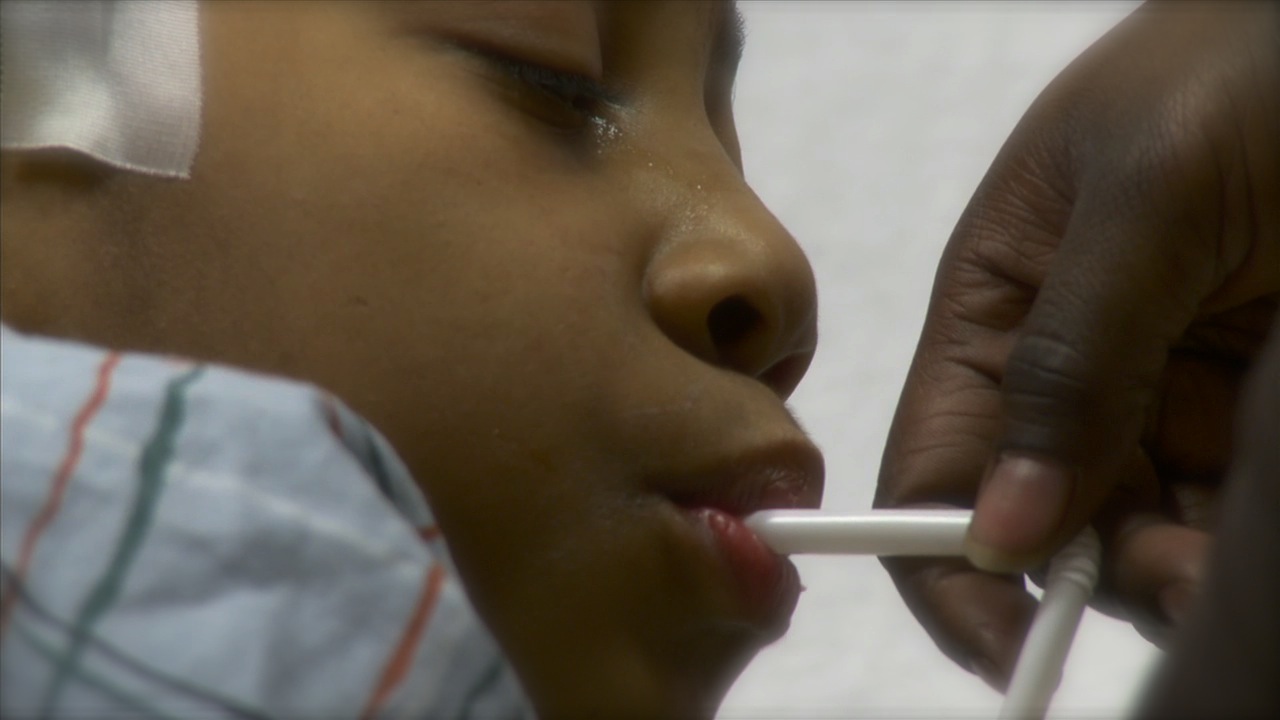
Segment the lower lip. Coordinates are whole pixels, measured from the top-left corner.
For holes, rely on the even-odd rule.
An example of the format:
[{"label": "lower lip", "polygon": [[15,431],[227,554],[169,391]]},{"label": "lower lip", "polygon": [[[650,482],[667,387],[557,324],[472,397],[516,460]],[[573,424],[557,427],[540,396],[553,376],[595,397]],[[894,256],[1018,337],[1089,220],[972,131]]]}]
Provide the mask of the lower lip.
[{"label": "lower lip", "polygon": [[728,565],[748,615],[757,622],[767,626],[781,625],[783,631],[798,600],[801,588],[797,571],[790,560],[775,553],[736,516],[712,508],[697,508],[685,511],[691,520],[708,534],[717,553]]}]

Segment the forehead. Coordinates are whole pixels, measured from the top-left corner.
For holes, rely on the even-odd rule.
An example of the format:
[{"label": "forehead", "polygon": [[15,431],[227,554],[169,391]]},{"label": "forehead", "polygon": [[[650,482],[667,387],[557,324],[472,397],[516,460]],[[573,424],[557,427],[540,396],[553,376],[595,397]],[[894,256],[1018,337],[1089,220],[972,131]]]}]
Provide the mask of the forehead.
[{"label": "forehead", "polygon": [[610,30],[622,33],[634,33],[642,29],[667,35],[683,24],[682,35],[692,30],[712,64],[736,68],[742,53],[745,35],[743,18],[735,0],[420,0],[416,2],[391,1],[390,6],[398,13],[463,25],[470,23],[505,24],[511,35],[534,34],[582,38],[587,35],[605,37]]},{"label": "forehead", "polygon": [[617,61],[612,69],[625,76],[631,63],[647,63],[656,61],[664,65],[683,68],[700,67],[711,87],[731,87],[742,55],[744,42],[744,24],[736,2],[729,0],[683,0],[606,2],[599,3],[599,20],[610,28],[603,35],[612,40],[612,46],[606,41],[603,53]]}]

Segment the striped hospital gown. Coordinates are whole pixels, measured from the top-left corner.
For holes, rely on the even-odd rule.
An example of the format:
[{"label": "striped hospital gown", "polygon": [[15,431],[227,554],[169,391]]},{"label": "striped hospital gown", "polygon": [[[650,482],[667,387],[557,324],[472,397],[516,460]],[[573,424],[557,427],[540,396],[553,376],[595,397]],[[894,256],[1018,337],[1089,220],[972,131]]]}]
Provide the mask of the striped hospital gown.
[{"label": "striped hospital gown", "polygon": [[309,386],[219,367],[37,338],[0,327],[0,557],[0,713],[3,717],[150,718],[513,718],[533,715],[513,673],[469,604],[421,495],[393,451],[371,427],[331,398]]}]

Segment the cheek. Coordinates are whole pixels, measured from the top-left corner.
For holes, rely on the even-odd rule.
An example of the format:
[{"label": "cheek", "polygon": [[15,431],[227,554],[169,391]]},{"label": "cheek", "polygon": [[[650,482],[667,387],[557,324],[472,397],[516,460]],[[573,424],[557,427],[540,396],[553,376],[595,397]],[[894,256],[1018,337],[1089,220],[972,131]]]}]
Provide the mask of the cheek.
[{"label": "cheek", "polygon": [[579,437],[598,398],[607,395],[615,363],[601,362],[601,354],[630,343],[644,317],[638,281],[645,232],[607,192],[608,176],[601,168],[567,162],[562,149],[541,141],[511,109],[502,107],[477,78],[442,67],[427,92],[396,91],[411,79],[384,74],[377,87],[359,87],[362,77],[332,90],[336,96],[363,97],[360,102],[289,109],[304,132],[282,134],[272,146],[282,157],[267,160],[247,150],[243,160],[267,173],[253,188],[264,214],[251,234],[283,267],[271,285],[279,308],[288,308],[289,333],[300,327],[298,368],[344,396],[387,431],[407,438],[464,434],[478,439],[476,448],[436,448],[457,456],[457,466],[494,461],[484,454],[531,455],[520,462],[555,466],[557,458],[532,458],[530,445],[552,445],[561,437]]},{"label": "cheek", "polygon": [[[290,308],[290,325],[322,310],[326,321],[314,321],[312,342],[352,340],[351,334],[336,336],[331,323],[346,318],[341,324],[387,349],[425,333],[434,348],[447,348],[454,354],[489,337],[507,342],[523,334],[532,342],[554,342],[550,330],[600,315],[603,293],[619,290],[619,239],[628,236],[614,206],[598,190],[603,183],[588,166],[567,162],[560,149],[532,135],[529,128],[457,59],[405,57],[407,48],[397,46],[310,73],[325,80],[323,88],[263,87],[222,106],[237,108],[236,117],[210,120],[208,161],[221,165],[209,177],[228,178],[215,192],[226,206],[248,209],[231,217],[225,233],[275,268],[269,286],[278,306]],[[271,117],[272,122],[243,129],[244,116]]]},{"label": "cheek", "polygon": [[608,421],[656,330],[647,319],[639,286],[652,232],[613,180],[606,161],[574,156],[550,141],[459,60],[399,43],[336,56],[322,48],[306,48],[316,86],[302,86],[243,67],[246,76],[211,84],[205,154],[200,161],[203,221],[253,265],[238,275],[253,275],[257,310],[251,322],[272,357],[265,368],[314,382],[335,392],[387,434],[445,513],[495,515],[494,503],[517,507],[529,501],[528,483],[543,482],[537,497],[551,499],[574,465],[611,462],[583,454],[607,455],[618,429]]}]

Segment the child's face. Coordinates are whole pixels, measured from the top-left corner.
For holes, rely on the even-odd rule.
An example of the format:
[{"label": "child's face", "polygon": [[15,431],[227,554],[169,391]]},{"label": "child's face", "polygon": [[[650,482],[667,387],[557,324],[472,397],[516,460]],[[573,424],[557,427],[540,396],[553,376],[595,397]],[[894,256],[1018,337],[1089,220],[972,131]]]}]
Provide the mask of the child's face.
[{"label": "child's face", "polygon": [[[764,506],[818,504],[822,463],[783,404],[809,363],[816,339],[814,278],[801,250],[744,183],[729,103],[735,62],[733,9],[721,3],[665,3],[485,2],[208,4],[204,7],[205,125],[192,181],[154,189],[144,225],[196,271],[174,283],[182,302],[165,319],[166,332],[187,335],[187,350],[312,380],[336,392],[387,434],[425,488],[475,601],[545,712],[626,710],[652,717],[710,711],[753,651],[782,632],[795,600],[793,569],[761,558],[721,520],[686,511],[711,505],[743,514]],[[610,98],[565,74],[603,80]]]}]

